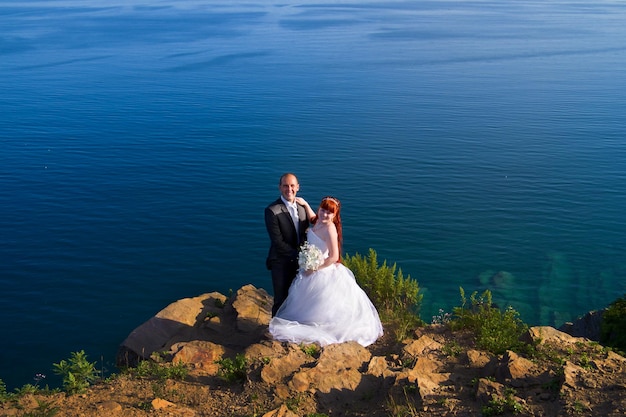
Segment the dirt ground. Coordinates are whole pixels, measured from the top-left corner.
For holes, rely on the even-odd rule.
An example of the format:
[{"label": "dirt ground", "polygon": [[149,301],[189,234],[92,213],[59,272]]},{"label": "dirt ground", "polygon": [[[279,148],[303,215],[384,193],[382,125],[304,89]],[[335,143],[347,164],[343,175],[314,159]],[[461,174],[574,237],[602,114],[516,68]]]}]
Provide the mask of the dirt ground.
[{"label": "dirt ground", "polygon": [[[261,363],[249,363],[245,382],[228,383],[221,378],[196,375],[192,372],[184,381],[133,378],[122,375],[94,384],[87,393],[68,396],[63,393],[48,395],[24,395],[17,401],[9,401],[0,405],[0,416],[39,417],[107,417],[188,416],[193,417],[224,416],[241,417],[264,416],[410,416],[475,416],[486,415],[569,416],[626,416],[626,366],[621,357],[607,363],[608,351],[595,343],[578,343],[572,346],[550,346],[544,357],[532,358],[533,362],[554,378],[548,384],[519,384],[507,387],[510,396],[507,401],[487,403],[477,398],[477,382],[481,375],[476,369],[468,366],[467,351],[475,348],[471,335],[460,332],[453,333],[435,326],[418,329],[416,336],[427,335],[445,346],[438,357],[445,371],[450,373],[450,378],[433,397],[422,398],[414,386],[397,384],[392,381],[382,385],[386,388],[356,398],[349,393],[337,393],[332,396],[321,396],[317,393],[307,392],[289,395],[278,395],[275,387],[264,383],[260,376]],[[383,356],[390,362],[402,363],[402,343],[397,342],[388,334],[368,349],[374,356]],[[583,372],[575,383],[563,373],[563,364],[570,362]]]}]

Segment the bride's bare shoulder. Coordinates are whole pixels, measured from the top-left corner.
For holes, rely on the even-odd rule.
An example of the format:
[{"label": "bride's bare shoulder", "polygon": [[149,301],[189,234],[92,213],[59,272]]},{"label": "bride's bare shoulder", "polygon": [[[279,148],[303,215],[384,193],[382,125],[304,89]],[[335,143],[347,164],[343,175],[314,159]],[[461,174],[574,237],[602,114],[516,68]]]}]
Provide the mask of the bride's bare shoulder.
[{"label": "bride's bare shoulder", "polygon": [[335,224],[331,222],[326,225],[327,226],[327,230],[331,233],[336,233],[337,231],[336,225]]}]

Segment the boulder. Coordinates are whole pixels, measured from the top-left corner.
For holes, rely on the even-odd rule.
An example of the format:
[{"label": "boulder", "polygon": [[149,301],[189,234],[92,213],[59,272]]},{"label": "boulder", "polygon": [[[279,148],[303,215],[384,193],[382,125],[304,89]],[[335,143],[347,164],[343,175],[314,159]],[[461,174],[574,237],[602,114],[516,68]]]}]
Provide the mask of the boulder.
[{"label": "boulder", "polygon": [[389,369],[389,365],[385,357],[380,356],[376,356],[371,358],[368,366],[367,373],[369,375],[380,378],[390,378],[394,376],[395,372]]},{"label": "boulder", "polygon": [[159,312],[153,317],[132,331],[128,337],[123,341],[118,352],[117,360],[118,366],[135,366],[138,360],[149,358],[155,352],[168,351],[174,338],[181,339],[183,334],[187,335],[189,340],[194,340],[193,331],[199,327],[207,316],[215,313],[216,305],[225,301],[226,297],[219,293],[214,292],[195,297],[182,299],[172,303]]},{"label": "boulder", "polygon": [[581,337],[596,341],[600,341],[601,331],[601,326],[605,310],[601,310],[599,311],[592,311],[577,319],[572,322],[567,322],[560,326],[558,330],[559,330],[575,337]]},{"label": "boulder", "polygon": [[502,358],[500,365],[496,371],[496,377],[499,382],[508,383],[514,386],[518,386],[524,383],[525,380],[532,376],[536,368],[533,362],[520,356],[512,351],[506,351]]},{"label": "boulder", "polygon": [[117,356],[117,366],[135,366],[141,360],[147,359],[155,352],[169,351],[173,345],[194,341],[209,341],[218,344],[244,348],[258,341],[267,328],[271,315],[271,298],[265,290],[256,288],[252,285],[245,285],[230,299],[217,292],[204,294],[196,297],[181,299],[169,305],[133,331],[121,344]]},{"label": "boulder", "polygon": [[467,357],[469,366],[473,368],[477,368],[480,369],[485,367],[491,362],[492,358],[488,352],[476,350],[475,349],[471,349],[466,352]]},{"label": "boulder", "polygon": [[275,358],[268,357],[270,362],[263,366],[261,373],[261,378],[263,382],[270,384],[277,384],[283,382],[286,378],[290,377],[306,363],[309,361],[310,357],[300,349],[291,348],[285,354]]},{"label": "boulder", "polygon": [[346,343],[327,345],[323,350],[315,366],[309,369],[304,368],[295,373],[291,382],[295,391],[299,392],[303,392],[310,389],[324,393],[328,393],[334,390],[341,390],[346,389],[354,391],[359,385],[362,377],[361,368],[368,363],[371,357],[371,353],[365,348],[356,342],[346,342]]},{"label": "boulder", "polygon": [[422,336],[418,339],[411,342],[403,349],[404,353],[412,357],[416,357],[432,351],[439,350],[442,348],[442,345],[433,339],[428,336]]},{"label": "boulder", "polygon": [[243,332],[254,332],[263,329],[268,325],[271,318],[271,311],[273,299],[265,290],[255,288],[253,285],[250,284],[243,287],[238,290],[231,305],[236,314],[236,329]]},{"label": "boulder", "polygon": [[504,395],[505,386],[497,382],[484,378],[480,378],[477,383],[475,396],[478,401],[482,404],[486,404],[490,401],[495,397],[503,397]]},{"label": "boulder", "polygon": [[423,400],[436,394],[442,384],[450,378],[450,374],[437,372],[444,366],[441,362],[425,357],[420,357],[417,360],[413,368],[408,373],[408,381],[417,385],[420,397]]},{"label": "boulder", "polygon": [[225,347],[208,341],[193,341],[186,343],[181,343],[173,345],[171,349],[173,353],[172,359],[172,363],[182,363],[207,375],[217,375],[219,367],[216,361],[223,359],[228,350]]},{"label": "boulder", "polygon": [[537,343],[541,344],[548,343],[560,345],[571,345],[583,340],[585,339],[574,337],[564,332],[558,330],[550,326],[535,326],[529,328],[527,332],[522,336],[522,340],[527,343],[535,344]]}]

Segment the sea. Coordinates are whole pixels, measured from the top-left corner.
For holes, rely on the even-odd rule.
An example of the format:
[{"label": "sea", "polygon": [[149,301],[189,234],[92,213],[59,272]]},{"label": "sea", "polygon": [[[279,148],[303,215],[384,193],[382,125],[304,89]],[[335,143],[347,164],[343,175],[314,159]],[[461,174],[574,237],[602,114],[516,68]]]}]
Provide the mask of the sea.
[{"label": "sea", "polygon": [[279,195],[278,180],[283,172],[297,173],[301,195],[314,207],[325,194],[341,199],[346,255],[367,255],[372,248],[379,260],[417,281],[423,295],[420,316],[427,322],[461,304],[461,287],[467,295],[489,289],[498,307],[513,307],[528,324],[559,326],[626,295],[626,3],[618,0],[245,0],[5,0],[0,3],[0,377],[10,391],[26,384],[59,385],[52,366],[82,349],[103,375],[114,373],[118,345],[136,328],[175,300],[215,291],[228,295],[247,283],[271,292],[271,280],[264,263],[269,244],[263,218],[263,209]]}]

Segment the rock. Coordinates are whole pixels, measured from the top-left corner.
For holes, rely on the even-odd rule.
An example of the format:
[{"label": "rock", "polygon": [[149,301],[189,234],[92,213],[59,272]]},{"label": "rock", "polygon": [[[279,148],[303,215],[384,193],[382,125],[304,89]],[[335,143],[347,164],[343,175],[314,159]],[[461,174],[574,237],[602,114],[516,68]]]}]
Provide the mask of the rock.
[{"label": "rock", "polygon": [[592,311],[579,318],[573,322],[567,322],[560,326],[558,330],[559,330],[575,337],[581,337],[596,341],[600,341],[601,331],[601,326],[605,310],[601,310],[599,311]]},{"label": "rock", "polygon": [[[310,357],[301,350],[292,348],[284,355],[279,357],[271,358],[268,364],[264,365],[261,371],[261,378],[263,382],[270,384],[275,384],[284,381],[286,378],[291,376],[303,366],[310,358]],[[301,392],[305,390],[297,390]]]},{"label": "rock", "polygon": [[232,304],[232,308],[236,311],[237,319],[236,326],[238,330],[245,332],[251,332],[256,331],[267,326],[271,318],[271,309],[273,301],[272,297],[264,290],[260,289],[256,289],[253,285],[246,285],[237,291],[235,299]]},{"label": "rock", "polygon": [[112,401],[105,401],[96,405],[96,409],[103,415],[107,415],[108,416],[118,414],[122,412],[122,407],[118,402]]},{"label": "rock", "polygon": [[468,361],[470,367],[477,368],[483,368],[489,364],[492,359],[490,355],[486,352],[480,351],[473,349],[469,349],[466,353]]},{"label": "rock", "polygon": [[[618,369],[621,370],[622,367],[626,366],[626,358],[612,351],[608,351],[607,356],[607,361],[612,362],[616,364]],[[613,368],[611,371],[615,371]]]},{"label": "rock", "polygon": [[522,340],[527,343],[535,344],[538,343],[540,344],[549,343],[560,345],[571,345],[584,340],[584,339],[571,336],[566,333],[549,326],[537,326],[529,328],[526,334],[522,336]]},{"label": "rock", "polygon": [[191,298],[182,299],[171,304],[133,331],[122,343],[118,351],[117,360],[118,366],[135,366],[139,360],[149,358],[153,352],[168,351],[174,344],[195,341],[210,341],[217,344],[246,347],[258,341],[266,329],[270,319],[271,298],[265,290],[246,285],[238,290],[232,300],[219,293],[214,292]]},{"label": "rock", "polygon": [[427,336],[422,336],[418,339],[411,342],[403,349],[405,353],[412,357],[416,357],[424,354],[428,352],[441,349],[442,345],[431,338]]},{"label": "rock", "polygon": [[152,407],[156,410],[158,410],[164,408],[171,407],[175,406],[175,404],[163,399],[159,398],[155,398],[151,403]]},{"label": "rock", "polygon": [[419,374],[430,374],[436,372],[441,366],[441,362],[425,357],[421,357],[416,360],[415,364],[411,370]]},{"label": "rock", "polygon": [[[180,339],[183,334],[189,334],[191,329],[196,329],[204,320],[206,316],[215,310],[216,302],[223,302],[227,297],[215,292],[191,298],[181,299],[169,305],[136,329],[123,341],[118,352],[117,360],[118,366],[134,366],[139,359],[148,359],[152,353],[159,351],[166,351],[170,348],[172,339],[176,338]],[[193,340],[192,336],[187,340]]]},{"label": "rock", "polygon": [[584,369],[569,361],[567,361],[563,367],[563,377],[564,379],[563,386],[573,389],[577,387],[580,375],[584,374]]},{"label": "rock", "polygon": [[513,274],[507,271],[499,271],[491,277],[491,282],[494,284],[496,288],[501,287],[509,287],[513,285],[515,281],[515,278]]},{"label": "rock", "polygon": [[289,410],[286,406],[286,405],[283,404],[277,409],[271,411],[263,415],[263,417],[298,417],[298,415]]},{"label": "rock", "polygon": [[476,399],[482,404],[486,404],[490,401],[495,397],[504,397],[504,392],[505,386],[497,382],[484,378],[480,378],[478,381],[476,391]]},{"label": "rock", "polygon": [[371,359],[368,366],[367,373],[368,374],[376,377],[389,378],[394,376],[394,372],[390,370],[387,361],[385,357],[376,356]]},{"label": "rock", "polygon": [[360,371],[361,367],[369,361],[371,357],[370,353],[367,349],[355,342],[347,342],[345,343],[328,345],[323,350],[315,366],[310,369],[302,369],[293,376],[292,383],[296,391],[301,392],[307,389],[313,389],[324,393],[328,393],[332,390],[355,390],[360,384],[362,375]]},{"label": "rock", "polygon": [[514,352],[510,351],[506,351],[502,358],[500,366],[496,369],[496,377],[499,382],[505,383],[507,382],[514,386],[519,386],[527,378],[533,374],[535,366],[533,362],[520,356]]},{"label": "rock", "polygon": [[291,394],[287,385],[283,384],[276,384],[274,388],[274,392],[276,397],[281,399],[284,400],[290,398]]},{"label": "rock", "polygon": [[251,345],[245,349],[245,356],[252,360],[258,359],[264,361],[276,357],[280,357],[286,355],[290,348],[285,348],[281,342],[268,340],[260,343],[255,343]]},{"label": "rock", "polygon": [[175,404],[169,401],[165,400],[161,398],[156,398],[150,402],[154,410],[158,411],[161,410],[166,410],[167,414],[165,415],[174,415],[177,417],[195,417],[196,413],[195,411],[186,407],[179,407]]},{"label": "rock", "polygon": [[438,361],[424,357],[420,357],[416,362],[414,366],[408,374],[408,378],[409,382],[417,384],[420,396],[422,400],[434,395],[439,391],[440,385],[450,378],[450,374],[437,372],[438,369],[442,368],[442,364]]},{"label": "rock", "polygon": [[[271,299],[265,291],[246,284],[229,299],[215,292],[173,303],[133,332],[119,348],[141,357],[148,357],[151,349],[159,351],[169,348],[169,360],[189,365],[189,381],[211,384],[219,369],[216,360],[244,353],[247,360],[246,381],[231,392],[233,405],[223,410],[226,414],[249,415],[261,404],[276,406],[298,398],[300,411],[333,410],[333,415],[366,415],[375,408],[379,412],[382,403],[386,404],[386,415],[398,415],[410,409],[421,415],[478,415],[482,406],[495,399],[503,401],[504,397],[532,410],[529,415],[559,415],[560,410],[573,410],[578,401],[587,401],[591,392],[597,397],[589,405],[602,416],[607,409],[626,409],[625,358],[613,352],[594,347],[587,339],[576,337],[548,326],[531,327],[522,339],[558,360],[548,362],[541,354],[531,361],[510,350],[500,357],[476,349],[472,339],[466,334],[454,332],[444,326],[424,326],[413,330],[417,340],[408,340],[403,343],[383,339],[367,349],[355,342],[329,345],[311,354],[304,351],[300,345],[274,341],[265,336],[270,317]],[[172,403],[163,405],[159,415],[193,416],[194,411]],[[228,390],[218,387],[197,392],[194,398],[204,398],[218,391],[218,403]],[[265,414],[270,417],[290,417],[296,415],[284,405]],[[449,355],[443,347],[450,341],[465,349],[465,354]],[[124,412],[112,403],[100,415],[120,415]],[[251,409],[243,410],[262,391],[265,399]],[[475,387],[476,401],[464,402],[469,386]],[[245,392],[253,387],[253,394],[240,398],[237,391]],[[125,403],[115,397],[118,406]],[[30,410],[38,404],[30,404]]]},{"label": "rock", "polygon": [[311,384],[311,380],[310,375],[303,372],[299,372],[294,375],[290,383],[290,387],[296,392],[301,393],[309,390]]},{"label": "rock", "polygon": [[322,350],[318,361],[318,365],[320,368],[331,369],[359,369],[371,359],[371,353],[357,342],[351,341],[343,343],[331,345]]},{"label": "rock", "polygon": [[173,352],[172,363],[182,363],[196,369],[200,370],[209,375],[217,375],[220,366],[215,362],[224,357],[227,352],[226,347],[207,341],[190,341],[192,342],[176,344],[172,346],[171,351]]}]

